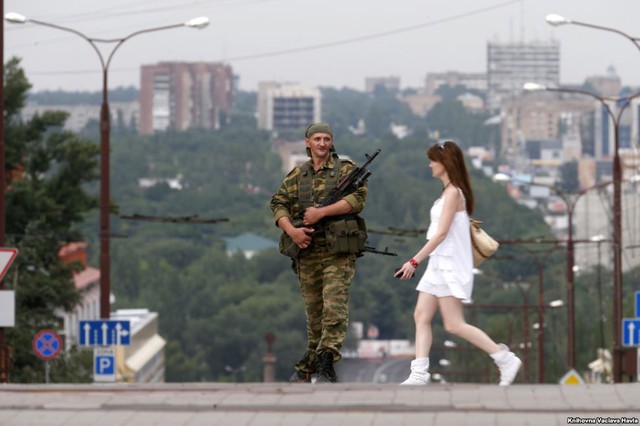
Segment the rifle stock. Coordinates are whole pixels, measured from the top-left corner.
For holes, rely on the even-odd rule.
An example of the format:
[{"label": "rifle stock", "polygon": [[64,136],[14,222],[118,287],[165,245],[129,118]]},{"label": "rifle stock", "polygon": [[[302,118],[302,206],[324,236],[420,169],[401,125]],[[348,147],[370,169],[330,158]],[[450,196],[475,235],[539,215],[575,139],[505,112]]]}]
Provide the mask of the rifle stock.
[{"label": "rifle stock", "polygon": [[367,252],[375,254],[390,256],[398,256],[398,254],[394,252],[390,252],[388,251],[388,247],[385,247],[384,251],[380,251],[375,249],[374,247],[366,246],[365,245],[364,252]]}]

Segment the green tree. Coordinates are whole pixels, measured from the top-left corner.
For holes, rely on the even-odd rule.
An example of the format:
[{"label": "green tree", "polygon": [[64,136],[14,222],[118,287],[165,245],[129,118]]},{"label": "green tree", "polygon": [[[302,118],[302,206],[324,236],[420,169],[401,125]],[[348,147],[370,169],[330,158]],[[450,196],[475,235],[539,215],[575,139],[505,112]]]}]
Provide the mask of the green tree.
[{"label": "green tree", "polygon": [[452,139],[456,141],[461,145],[465,147],[474,146],[489,146],[490,129],[484,123],[488,117],[486,114],[474,114],[467,111],[461,102],[455,99],[445,99],[434,106],[427,116],[427,125],[431,131],[438,131],[441,138]]},{"label": "green tree", "polygon": [[[96,200],[85,191],[84,185],[97,178],[98,148],[94,143],[79,139],[74,133],[61,130],[68,115],[64,112],[49,112],[38,115],[24,122],[18,117],[30,85],[20,65],[19,59],[13,58],[5,65],[4,81],[5,105],[5,139],[7,150],[6,172],[7,180],[5,189],[7,245],[18,248],[19,254],[6,279],[7,287],[16,291],[16,326],[7,333],[8,341],[13,349],[13,361],[10,373],[13,382],[38,382],[44,379],[42,363],[32,354],[31,341],[37,331],[47,328],[57,329],[60,325],[56,310],[71,311],[81,298],[72,281],[72,269],[62,264],[58,255],[59,247],[68,242],[81,240],[81,235],[74,229],[74,225],[84,220],[83,213],[97,206]],[[90,376],[86,353],[69,352],[56,360],[53,378],[68,381],[87,381]]]}]

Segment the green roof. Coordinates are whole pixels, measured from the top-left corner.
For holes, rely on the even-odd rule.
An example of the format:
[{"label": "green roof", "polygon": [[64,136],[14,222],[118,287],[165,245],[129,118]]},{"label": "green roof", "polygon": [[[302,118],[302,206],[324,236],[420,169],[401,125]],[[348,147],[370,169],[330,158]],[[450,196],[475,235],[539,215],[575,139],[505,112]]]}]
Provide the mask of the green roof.
[{"label": "green roof", "polygon": [[248,232],[234,237],[229,237],[223,238],[226,243],[226,249],[229,251],[234,251],[238,250],[245,251],[251,250],[256,251],[272,248],[278,248],[279,244],[276,241],[264,238],[254,233]]}]

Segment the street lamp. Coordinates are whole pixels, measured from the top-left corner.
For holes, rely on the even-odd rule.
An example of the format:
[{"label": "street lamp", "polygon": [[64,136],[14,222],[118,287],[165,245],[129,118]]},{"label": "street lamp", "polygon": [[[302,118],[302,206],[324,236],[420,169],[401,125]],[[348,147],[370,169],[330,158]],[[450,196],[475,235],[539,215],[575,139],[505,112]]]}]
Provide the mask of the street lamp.
[{"label": "street lamp", "polygon": [[[576,360],[575,349],[575,274],[576,270],[575,265],[575,241],[573,237],[573,222],[575,209],[580,198],[587,193],[593,190],[599,190],[613,183],[610,181],[603,182],[578,192],[573,198],[567,193],[554,186],[540,183],[519,181],[504,173],[498,173],[493,176],[493,180],[497,182],[512,182],[534,186],[538,186],[547,188],[553,191],[563,202],[567,210],[568,229],[567,230],[567,255],[566,262],[567,296],[567,364],[569,369],[574,369]],[[544,87],[533,83],[525,83],[525,90],[544,90],[538,87]]]},{"label": "street lamp", "polygon": [[[108,72],[111,61],[115,53],[122,44],[133,37],[142,34],[182,27],[201,29],[206,27],[210,20],[206,17],[198,17],[183,23],[145,29],[133,32],[125,37],[108,39],[90,37],[74,29],[34,19],[29,19],[20,14],[12,12],[6,14],[5,18],[8,22],[16,24],[23,24],[28,22],[72,33],[87,41],[98,55],[102,69],[103,84],[102,89],[102,102],[100,116],[100,239],[100,317],[109,319],[110,315],[110,223],[109,210],[110,188],[110,117],[108,99]],[[115,44],[106,59],[97,45],[98,43]]]},{"label": "street lamp", "polygon": [[[613,210],[614,280],[613,310],[614,364],[614,382],[620,382],[622,377],[622,354],[621,337],[622,309],[622,218],[621,193],[622,171],[619,153],[619,124],[623,113],[634,98],[640,97],[640,92],[625,97],[603,97],[589,91],[559,87],[548,87],[534,83],[525,83],[523,87],[524,91],[551,91],[586,95],[598,100],[606,110],[614,125],[613,183]],[[616,115],[609,104],[621,105],[618,110]],[[568,303],[573,303],[570,299]]]},{"label": "street lamp", "polygon": [[629,40],[640,50],[640,38],[631,36],[619,30],[612,28],[571,20],[557,14],[548,14],[546,18],[547,23],[553,26],[567,25],[571,24],[616,33],[623,36]]}]

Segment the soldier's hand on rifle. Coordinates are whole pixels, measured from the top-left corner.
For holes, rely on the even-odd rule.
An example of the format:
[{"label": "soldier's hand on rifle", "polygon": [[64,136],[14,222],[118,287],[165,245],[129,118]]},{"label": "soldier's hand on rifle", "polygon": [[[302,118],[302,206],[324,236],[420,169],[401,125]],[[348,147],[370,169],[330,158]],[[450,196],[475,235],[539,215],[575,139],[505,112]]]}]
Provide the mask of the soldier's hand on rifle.
[{"label": "soldier's hand on rifle", "polygon": [[294,228],[289,234],[295,244],[302,249],[306,248],[310,245],[312,240],[312,236],[311,236],[314,231],[312,228],[302,227],[298,228]]},{"label": "soldier's hand on rifle", "polygon": [[310,207],[305,210],[303,218],[304,225],[309,226],[313,225],[317,223],[324,218],[324,211],[322,208]]}]

